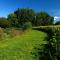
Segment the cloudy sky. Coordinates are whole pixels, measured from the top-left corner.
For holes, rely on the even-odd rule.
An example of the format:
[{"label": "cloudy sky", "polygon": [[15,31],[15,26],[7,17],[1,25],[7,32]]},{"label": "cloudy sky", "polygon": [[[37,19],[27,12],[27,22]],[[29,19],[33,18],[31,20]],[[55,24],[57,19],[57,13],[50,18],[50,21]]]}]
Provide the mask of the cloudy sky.
[{"label": "cloudy sky", "polygon": [[0,17],[5,17],[10,13],[11,13],[17,9],[18,8],[31,8],[35,10],[37,12],[41,11],[45,11],[49,13],[51,15],[55,17],[54,19],[55,21],[59,21],[60,19],[60,0],[0,0]]}]

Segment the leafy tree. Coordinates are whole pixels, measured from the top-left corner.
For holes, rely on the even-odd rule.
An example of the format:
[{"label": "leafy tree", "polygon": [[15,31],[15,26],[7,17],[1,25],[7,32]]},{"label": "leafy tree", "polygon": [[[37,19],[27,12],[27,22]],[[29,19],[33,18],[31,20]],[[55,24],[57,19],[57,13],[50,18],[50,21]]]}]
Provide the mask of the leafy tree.
[{"label": "leafy tree", "polygon": [[54,24],[56,25],[60,25],[60,21],[59,21]]},{"label": "leafy tree", "polygon": [[36,16],[36,25],[44,25],[42,26],[46,25],[50,25],[53,24],[54,18],[47,13],[45,12],[39,12],[41,13],[37,13]]},{"label": "leafy tree", "polygon": [[20,25],[21,23],[21,25],[25,23],[26,22],[32,22],[30,23],[34,24],[34,17],[35,19],[34,15],[35,17],[35,12],[31,9],[27,9],[29,8],[25,9],[19,9],[14,12],[17,16],[17,18],[19,22]]},{"label": "leafy tree", "polygon": [[10,27],[10,23],[7,19],[7,18],[2,17],[1,19],[0,17],[0,27],[5,28]]},{"label": "leafy tree", "polygon": [[25,23],[24,23],[22,27],[23,29],[24,30],[33,28],[32,27],[32,26],[31,22],[27,22]]},{"label": "leafy tree", "polygon": [[13,13],[8,15],[8,20],[10,21],[11,25],[11,26],[20,27],[27,22],[31,22],[33,26],[38,26],[45,25],[43,26],[48,25],[52,25],[54,20],[54,18],[47,13],[45,12],[35,13],[35,11],[31,9],[26,8],[20,9],[19,8]]},{"label": "leafy tree", "polygon": [[10,14],[9,14],[7,19],[11,24],[11,26],[16,27],[18,27],[18,20],[16,14],[12,13]]}]

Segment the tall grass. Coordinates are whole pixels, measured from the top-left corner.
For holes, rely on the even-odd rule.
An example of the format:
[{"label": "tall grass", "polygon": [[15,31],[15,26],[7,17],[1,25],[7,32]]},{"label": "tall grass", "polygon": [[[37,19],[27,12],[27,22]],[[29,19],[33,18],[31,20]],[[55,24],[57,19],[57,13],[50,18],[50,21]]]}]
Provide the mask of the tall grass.
[{"label": "tall grass", "polygon": [[35,46],[42,45],[40,44],[45,44],[46,42],[44,40],[47,35],[43,32],[34,30],[32,30],[30,31],[25,33],[21,36],[16,36],[13,38],[7,38],[3,40],[5,41],[0,42],[0,60],[36,60],[36,57],[35,56],[31,54],[31,52]]},{"label": "tall grass", "polygon": [[4,39],[7,35],[4,31],[4,29],[2,28],[0,28],[0,40]]},{"label": "tall grass", "polygon": [[5,28],[0,28],[0,40],[7,38],[18,36],[22,35],[24,33],[23,30],[15,28],[9,28],[3,29]]}]

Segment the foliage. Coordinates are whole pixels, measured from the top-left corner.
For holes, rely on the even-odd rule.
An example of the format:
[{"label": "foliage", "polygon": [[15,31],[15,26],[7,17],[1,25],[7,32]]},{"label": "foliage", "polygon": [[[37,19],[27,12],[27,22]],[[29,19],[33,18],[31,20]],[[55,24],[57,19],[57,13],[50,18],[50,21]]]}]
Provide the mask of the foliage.
[{"label": "foliage", "polygon": [[11,26],[16,27],[20,27],[26,23],[27,22],[31,22],[32,24],[32,26],[38,26],[45,25],[43,26],[48,25],[52,25],[54,21],[54,18],[47,13],[46,12],[42,12],[36,13],[34,10],[26,8],[24,9],[25,8],[19,9],[19,8],[11,14],[9,14],[7,19],[8,19],[11,24]]},{"label": "foliage", "polygon": [[22,27],[24,29],[22,30],[31,29],[32,28],[32,24],[29,22],[25,22],[27,23],[24,23]]},{"label": "foliage", "polygon": [[60,25],[60,21],[59,21],[54,24],[56,25]]},{"label": "foliage", "polygon": [[9,13],[7,20],[10,22],[10,26],[13,27],[18,27],[18,20],[16,14],[12,13],[10,15]]},{"label": "foliage", "polygon": [[25,22],[29,22],[33,23],[34,18],[35,14],[34,10],[26,8],[27,9],[21,9],[17,8],[19,9],[14,12],[17,16],[17,18],[19,22],[20,25],[21,23],[21,25],[25,23]]},{"label": "foliage", "polygon": [[[38,46],[38,47],[35,47],[36,52],[38,53],[37,55],[35,54],[38,57],[38,60],[60,60],[60,28],[59,27],[58,28],[57,27],[56,28],[55,27],[51,28],[50,26],[49,28],[44,28],[42,27],[42,29],[40,27],[39,30],[41,30],[45,32],[48,34],[48,38],[46,39],[47,44],[44,44],[42,45],[42,48]],[[38,56],[39,56],[39,57]]]},{"label": "foliage", "polygon": [[12,38],[8,38],[4,39],[1,43],[0,41],[0,60],[36,60],[36,57],[35,56],[31,54],[31,52],[36,45],[43,44],[46,42],[42,41],[45,39],[46,35],[45,33],[40,31],[33,30],[28,32],[27,32],[20,36],[19,36]]},{"label": "foliage", "polygon": [[4,29],[2,28],[0,28],[0,42],[1,40],[2,42],[3,38],[4,40],[7,35],[4,31]]},{"label": "foliage", "polygon": [[52,25],[54,20],[54,18],[47,13],[45,12],[39,12],[41,13],[37,13],[36,18],[36,24],[39,26],[43,25],[42,26],[48,25]]},{"label": "foliage", "polygon": [[13,28],[14,29],[10,29],[9,33],[10,37],[15,37],[23,34],[23,31]]},{"label": "foliage", "polygon": [[10,27],[10,22],[5,18],[0,18],[0,27],[5,28]]},{"label": "foliage", "polygon": [[22,26],[27,22],[31,22],[32,26],[38,26],[45,25],[43,26],[48,25],[52,25],[54,20],[54,18],[47,13],[46,12],[42,12],[36,13],[33,9],[25,8],[20,9],[18,8],[17,10],[12,13],[10,13],[7,17],[7,18],[2,17],[1,19],[0,17],[0,27],[6,28],[7,27],[18,27],[18,28]]}]

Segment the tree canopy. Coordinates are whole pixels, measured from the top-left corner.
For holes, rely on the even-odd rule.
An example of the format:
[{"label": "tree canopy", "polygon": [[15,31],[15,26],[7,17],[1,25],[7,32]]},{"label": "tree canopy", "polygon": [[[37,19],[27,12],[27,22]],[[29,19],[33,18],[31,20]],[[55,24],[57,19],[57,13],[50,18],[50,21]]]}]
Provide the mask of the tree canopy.
[{"label": "tree canopy", "polygon": [[47,13],[45,12],[39,12],[41,13],[37,13],[36,16],[36,21],[38,22],[36,22],[38,26],[43,25],[43,26],[48,25],[49,25],[53,24],[54,18]]},{"label": "tree canopy", "polygon": [[60,25],[60,21],[59,21],[54,24],[56,25]]},{"label": "tree canopy", "polygon": [[26,22],[31,22],[33,25],[33,21],[35,17],[34,18],[35,14],[34,10],[30,9],[19,9],[14,12],[15,13],[20,24],[24,24]]},{"label": "tree canopy", "polygon": [[6,19],[8,18],[1,17],[0,20],[0,27],[4,28],[9,27],[10,27],[10,22]]},{"label": "tree canopy", "polygon": [[[17,10],[12,13],[9,14],[6,19],[4,18],[0,18],[0,19],[1,20],[4,22],[5,22],[4,20],[8,21],[7,22],[8,24],[7,25],[10,26],[8,25],[9,23],[11,28],[12,27],[18,27],[22,26],[27,22],[28,23],[29,21],[32,25],[33,26],[43,26],[41,25],[45,26],[48,25],[52,25],[54,21],[54,17],[50,16],[47,12],[40,12],[38,13],[36,12],[32,9],[24,8],[20,9],[18,8]],[[1,22],[0,20],[0,22],[0,26],[3,24],[5,23],[2,23]]]}]

